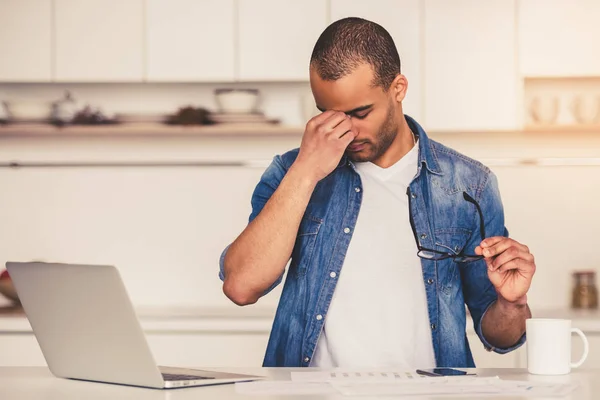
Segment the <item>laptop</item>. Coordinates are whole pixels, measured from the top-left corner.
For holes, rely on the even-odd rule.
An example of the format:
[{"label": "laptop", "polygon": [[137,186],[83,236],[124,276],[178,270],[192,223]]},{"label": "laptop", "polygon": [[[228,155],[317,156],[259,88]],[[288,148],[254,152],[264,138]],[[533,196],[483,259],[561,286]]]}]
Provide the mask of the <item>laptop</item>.
[{"label": "laptop", "polygon": [[157,366],[118,270],[112,265],[84,265],[32,262],[25,263],[9,262],[6,265],[26,314],[51,372],[57,377],[99,382],[163,389],[212,385],[257,380],[265,377],[211,371]]}]

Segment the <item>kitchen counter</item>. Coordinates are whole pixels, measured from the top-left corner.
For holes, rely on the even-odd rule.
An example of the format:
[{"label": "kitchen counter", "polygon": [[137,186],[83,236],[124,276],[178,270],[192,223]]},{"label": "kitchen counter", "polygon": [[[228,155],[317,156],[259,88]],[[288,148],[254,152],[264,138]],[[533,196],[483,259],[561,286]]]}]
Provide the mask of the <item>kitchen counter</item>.
[{"label": "kitchen counter", "polygon": [[[191,307],[141,307],[136,310],[144,332],[169,332],[178,333],[220,332],[269,333],[272,325],[275,310],[263,307],[222,307],[211,308]],[[600,310],[543,309],[539,310],[533,309],[534,318],[548,318],[571,319],[574,326],[589,334],[600,334]],[[32,333],[31,327],[24,313],[18,308],[0,308],[0,333]],[[473,332],[469,321],[468,326],[468,333]]]},{"label": "kitchen counter", "polygon": [[[26,400],[43,398],[49,400],[58,399],[62,400],[75,399],[139,399],[166,400],[207,398],[224,400],[247,399],[247,395],[237,393],[234,385],[222,385],[171,390],[156,390],[55,378],[46,367],[0,367],[0,387],[4,397],[17,400]],[[505,368],[501,369],[478,369],[474,371],[480,376],[497,376],[501,379],[548,383],[577,384],[575,391],[565,397],[551,397],[557,399],[570,399],[587,400],[596,399],[600,389],[600,370],[577,371],[565,376],[551,377],[529,375],[525,369]],[[290,368],[221,368],[226,371],[264,376],[271,380],[290,381]],[[344,399],[348,398],[338,394],[314,394],[300,397],[292,396],[288,398],[319,399]],[[260,399],[282,399],[282,395],[258,395],[253,398]],[[499,399],[520,399],[524,397],[498,396],[484,396],[490,400]],[[446,396],[419,396],[422,400],[446,398]],[[452,399],[474,398],[478,397],[455,395]]]},{"label": "kitchen counter", "polygon": [[[254,307],[237,308],[233,307],[214,308],[174,307],[167,308],[151,307],[143,307],[136,310],[139,319],[143,329],[147,333],[198,333],[209,332],[266,333],[270,332],[275,310],[271,309]],[[28,334],[32,333],[32,328],[22,309],[17,307],[5,307],[0,309],[0,333],[15,333]]]}]

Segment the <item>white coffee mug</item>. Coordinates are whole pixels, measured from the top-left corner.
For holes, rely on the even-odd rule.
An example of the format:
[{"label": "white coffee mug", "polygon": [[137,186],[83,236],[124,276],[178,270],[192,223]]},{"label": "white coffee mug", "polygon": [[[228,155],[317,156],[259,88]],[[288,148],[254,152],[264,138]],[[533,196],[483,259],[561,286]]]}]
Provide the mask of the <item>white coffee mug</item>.
[{"label": "white coffee mug", "polygon": [[[580,329],[571,327],[571,320],[561,319],[539,319],[533,318],[526,320],[527,352],[528,370],[530,374],[545,375],[562,375],[570,373],[572,368],[576,368],[582,365],[588,355],[589,347],[588,340],[584,334]],[[583,355],[579,361],[575,363],[571,362],[571,347],[572,333],[579,335],[583,341],[584,347]]]}]

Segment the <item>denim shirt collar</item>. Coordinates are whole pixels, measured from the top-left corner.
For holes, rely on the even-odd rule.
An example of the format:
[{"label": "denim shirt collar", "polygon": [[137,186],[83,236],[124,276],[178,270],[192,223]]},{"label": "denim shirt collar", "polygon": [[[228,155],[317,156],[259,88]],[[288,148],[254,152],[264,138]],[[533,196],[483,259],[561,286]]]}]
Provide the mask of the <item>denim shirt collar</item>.
[{"label": "denim shirt collar", "polygon": [[[412,117],[405,115],[406,120],[410,128],[419,140],[419,163],[417,173],[417,177],[421,172],[422,167],[424,164],[428,171],[434,174],[443,175],[443,173],[439,165],[435,151],[424,129]],[[338,168],[346,166],[350,166],[354,169],[354,165],[345,153],[341,159],[337,167]]]}]

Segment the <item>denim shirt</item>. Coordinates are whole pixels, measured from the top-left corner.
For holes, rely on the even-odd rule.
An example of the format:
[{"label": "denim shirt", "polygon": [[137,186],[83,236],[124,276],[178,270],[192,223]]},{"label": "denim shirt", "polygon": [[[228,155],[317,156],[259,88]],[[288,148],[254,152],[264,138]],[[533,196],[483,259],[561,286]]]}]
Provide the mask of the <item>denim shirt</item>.
[{"label": "denim shirt", "polygon": [[[360,210],[362,197],[361,180],[351,161],[344,156],[335,170],[317,184],[301,221],[292,254],[287,275],[273,324],[263,364],[267,367],[305,367],[309,366],[325,321],[338,279],[343,272],[344,260]],[[504,223],[503,208],[495,176],[486,166],[428,138],[424,130],[415,120],[406,116],[409,126],[419,138],[418,172],[409,186],[414,221],[418,240],[423,247],[449,252],[474,254],[474,249],[481,242],[479,217],[475,207],[463,198],[464,190],[480,204],[487,236],[508,236]],[[483,337],[481,322],[487,310],[497,300],[497,294],[487,275],[487,267],[484,260],[461,264],[449,259],[438,261],[421,259],[421,263],[435,358],[438,367],[475,367],[466,333],[466,303],[476,332],[486,350],[504,354],[524,344],[525,334],[512,348],[495,348]],[[276,189],[299,153],[296,149],[275,158],[262,176],[252,196],[250,222],[257,216]],[[223,262],[228,246],[220,258],[220,279],[224,279]],[[282,281],[282,276],[265,294]],[[367,315],[364,323],[370,323]]]}]

